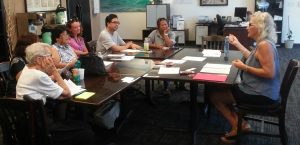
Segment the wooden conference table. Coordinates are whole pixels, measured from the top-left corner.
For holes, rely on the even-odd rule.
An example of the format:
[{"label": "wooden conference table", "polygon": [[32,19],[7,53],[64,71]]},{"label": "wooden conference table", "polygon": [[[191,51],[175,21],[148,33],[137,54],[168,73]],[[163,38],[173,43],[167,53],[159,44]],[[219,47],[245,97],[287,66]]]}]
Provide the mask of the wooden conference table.
[{"label": "wooden conference table", "polygon": [[146,59],[163,60],[169,58],[173,56],[182,50],[184,49],[181,47],[176,47],[174,48],[170,48],[165,50],[161,49],[151,49],[151,51],[150,52],[146,52],[142,51],[144,52],[132,53],[127,53],[127,55],[133,55],[136,57],[134,58],[142,59]]},{"label": "wooden conference table", "polygon": [[[192,144],[196,145],[196,137],[198,126],[197,122],[198,120],[197,102],[196,97],[197,99],[198,83],[205,84],[227,85],[231,85],[234,84],[237,76],[238,70],[238,69],[232,66],[229,74],[227,77],[226,81],[222,82],[202,80],[197,80],[193,79],[193,77],[188,75],[172,74],[158,74],[158,69],[156,70],[152,70],[142,77],[146,80],[145,81],[146,95],[150,98],[151,98],[151,94],[150,83],[151,80],[164,80],[177,81],[186,82],[190,83],[190,97],[191,109],[190,107],[191,115],[191,122]],[[173,66],[180,67],[180,70],[185,70],[191,68],[196,68],[195,72],[199,72],[206,63],[231,64],[232,60],[236,59],[240,59],[242,56],[240,52],[236,51],[230,51],[229,54],[229,59],[228,61],[224,61],[223,53],[221,57],[208,57],[203,61],[202,62],[196,61],[187,61],[184,63],[179,65],[175,65]],[[172,57],[174,58],[172,59],[180,59],[184,57],[185,56],[203,56],[203,54],[198,50],[200,49],[192,48],[185,48]]]}]

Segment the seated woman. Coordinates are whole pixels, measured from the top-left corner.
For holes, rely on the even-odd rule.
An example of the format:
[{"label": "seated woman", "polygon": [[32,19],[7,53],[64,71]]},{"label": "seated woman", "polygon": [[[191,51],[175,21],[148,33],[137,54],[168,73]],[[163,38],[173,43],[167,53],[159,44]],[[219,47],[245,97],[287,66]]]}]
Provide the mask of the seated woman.
[{"label": "seated woman", "polygon": [[87,48],[85,44],[84,38],[82,36],[82,29],[81,24],[77,18],[74,18],[67,22],[66,27],[67,25],[68,34],[69,32],[70,38],[68,44],[72,47],[77,56],[80,57],[82,55],[87,55],[89,53]]},{"label": "seated woman", "polygon": [[154,48],[161,49],[164,47],[171,47],[176,43],[175,38],[175,33],[171,31],[170,30],[167,19],[163,18],[159,18],[157,21],[157,29],[152,31],[149,35],[148,37],[149,39],[149,44],[150,48]]},{"label": "seated woman", "polygon": [[52,53],[55,65],[58,68],[66,68],[68,69],[74,67],[75,64],[77,60],[77,56],[70,45],[68,44],[69,36],[66,30],[66,27],[64,26],[57,26],[52,32],[52,39],[53,47],[56,48],[57,52],[53,50],[52,49]]},{"label": "seated woman", "polygon": [[[231,131],[224,135],[221,139],[223,142],[232,143],[235,141],[235,137],[237,133],[237,114],[232,109],[232,104],[237,103],[259,105],[271,105],[280,101],[279,91],[280,86],[279,61],[277,50],[275,44],[277,37],[275,29],[275,25],[272,17],[269,13],[263,12],[256,12],[251,16],[248,28],[248,37],[254,39],[257,45],[251,52],[241,44],[235,36],[231,35],[229,37],[229,42],[239,50],[246,59],[245,63],[238,59],[233,61],[231,64],[241,70],[240,76],[242,82],[228,90],[224,88],[219,91],[219,89],[214,88],[215,92],[209,92],[211,101],[217,109],[227,120],[231,126]],[[246,121],[243,121],[242,126],[242,131],[249,131],[250,127]]]},{"label": "seated woman", "polygon": [[32,33],[27,34],[29,35],[24,35],[19,37],[17,41],[17,43],[13,53],[13,57],[10,63],[10,72],[12,77],[16,80],[18,80],[19,76],[20,76],[21,72],[26,64],[27,63],[25,57],[25,50],[28,45],[29,47],[29,45],[39,41],[39,40],[38,36]]},{"label": "seated woman", "polygon": [[[34,43],[26,48],[26,59],[28,63],[24,68],[19,78],[16,89],[17,91],[17,99],[23,99],[23,96],[27,95],[33,99],[37,100],[38,99],[43,100],[44,103],[46,103],[46,98],[59,99],[64,99],[72,97],[70,91],[58,72],[55,66],[51,57],[51,51],[50,53],[51,46],[47,44],[43,43]],[[94,134],[92,130],[86,124],[79,121],[69,121],[64,120],[62,121],[49,121],[50,125],[50,131],[52,134],[53,144],[75,145],[90,145],[94,144]],[[51,80],[50,75],[54,76],[53,77],[54,81]]]}]

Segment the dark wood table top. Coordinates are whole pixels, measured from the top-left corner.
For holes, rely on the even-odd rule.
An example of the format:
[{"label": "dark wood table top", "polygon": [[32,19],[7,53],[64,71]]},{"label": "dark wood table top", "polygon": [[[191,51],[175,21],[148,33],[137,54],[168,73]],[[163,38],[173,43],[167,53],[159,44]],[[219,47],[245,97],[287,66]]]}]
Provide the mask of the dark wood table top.
[{"label": "dark wood table top", "polygon": [[177,53],[181,51],[184,48],[180,47],[182,48],[171,48],[166,50],[160,49],[151,49],[152,52],[148,53],[150,52],[142,52],[127,54],[129,55],[133,55],[136,57],[134,58],[150,59],[156,59],[161,60],[169,58],[173,56]]},{"label": "dark wood table top", "polygon": [[[232,66],[229,74],[226,81],[224,82],[215,82],[203,80],[195,80],[193,79],[193,75],[189,75],[171,74],[158,74],[158,69],[152,69],[149,73],[148,71],[148,76],[144,76],[145,79],[150,79],[169,80],[178,81],[197,82],[207,84],[211,83],[232,84],[234,83],[237,76],[238,69],[236,67]],[[203,61],[202,62],[198,61],[186,61],[185,63],[177,65],[172,65],[175,67],[180,67],[180,70],[185,70],[191,68],[196,68],[195,72],[198,73],[206,63],[212,63],[227,64],[231,64],[232,61],[236,59],[241,59],[242,55],[239,51],[230,51],[229,53],[229,57],[228,61],[224,61],[223,52],[221,57],[208,57]],[[174,56],[173,55],[172,59],[180,59],[186,56],[198,56],[200,57],[204,55],[200,52],[198,48],[185,48]]]},{"label": "dark wood table top", "polygon": [[[154,65],[153,61],[152,60],[144,59],[133,59],[135,60],[120,62],[115,62],[110,66],[108,70],[108,74],[105,76],[85,76],[84,81],[81,82],[82,86],[84,86],[88,92],[95,92],[95,95],[94,95],[86,100],[81,100],[73,98],[72,102],[77,104],[93,106],[98,106],[102,104],[104,102],[110,99],[114,96],[133,84],[141,78],[141,76],[148,72],[150,70],[151,70]],[[121,81],[125,77],[131,77],[135,79],[132,83],[128,83]]]}]

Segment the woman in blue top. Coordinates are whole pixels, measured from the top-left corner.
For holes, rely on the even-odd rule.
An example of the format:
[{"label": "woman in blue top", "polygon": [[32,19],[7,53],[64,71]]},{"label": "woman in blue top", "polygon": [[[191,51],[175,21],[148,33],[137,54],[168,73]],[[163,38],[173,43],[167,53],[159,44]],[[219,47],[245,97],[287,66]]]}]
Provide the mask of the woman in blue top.
[{"label": "woman in blue top", "polygon": [[[225,134],[221,139],[224,142],[229,143],[233,142],[237,133],[237,115],[232,109],[231,105],[236,102],[238,103],[242,103],[258,105],[269,105],[280,102],[279,92],[280,88],[279,60],[277,50],[275,46],[275,42],[277,41],[277,37],[275,29],[276,26],[272,17],[269,13],[265,12],[255,12],[250,19],[249,26],[247,27],[248,33],[248,37],[254,39],[257,45],[254,49],[250,51],[243,46],[234,35],[229,35],[229,42],[237,48],[243,55],[246,59],[245,63],[240,60],[234,60],[231,64],[241,70],[240,76],[242,82],[235,86],[230,90],[229,89],[216,92],[211,92],[210,95],[211,102],[214,104],[217,109],[229,122],[231,126],[231,131]],[[242,126],[242,131],[249,131],[250,127],[246,121],[243,121]]]}]

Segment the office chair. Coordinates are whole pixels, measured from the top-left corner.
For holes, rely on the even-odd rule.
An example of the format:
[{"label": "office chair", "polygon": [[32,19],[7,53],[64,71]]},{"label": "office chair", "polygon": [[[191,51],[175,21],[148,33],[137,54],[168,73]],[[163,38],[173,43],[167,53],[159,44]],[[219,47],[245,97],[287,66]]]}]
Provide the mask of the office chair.
[{"label": "office chair", "polygon": [[[238,127],[236,144],[238,145],[240,144],[242,125],[242,118],[258,121],[262,121],[262,126],[263,128],[263,123],[268,123],[270,124],[279,126],[279,135],[277,134],[272,134],[261,132],[253,132],[253,134],[264,135],[262,136],[280,137],[281,141],[283,145],[287,145],[288,140],[285,128],[285,113],[287,101],[290,89],[298,70],[300,65],[298,60],[294,59],[291,59],[289,63],[283,78],[280,89],[281,102],[279,103],[268,106],[253,105],[245,104],[236,104],[235,107],[236,110],[238,115]],[[269,116],[278,118],[278,122],[274,122],[266,120],[244,116],[247,114],[257,115],[264,116]]]},{"label": "office chair", "polygon": [[218,26],[217,36],[218,35],[223,35],[223,31],[225,24],[225,22],[224,22],[219,14],[216,15]]},{"label": "office chair", "polygon": [[96,53],[97,41],[98,40],[92,40],[88,42],[87,41],[87,46],[89,53],[94,53],[92,54]]}]

